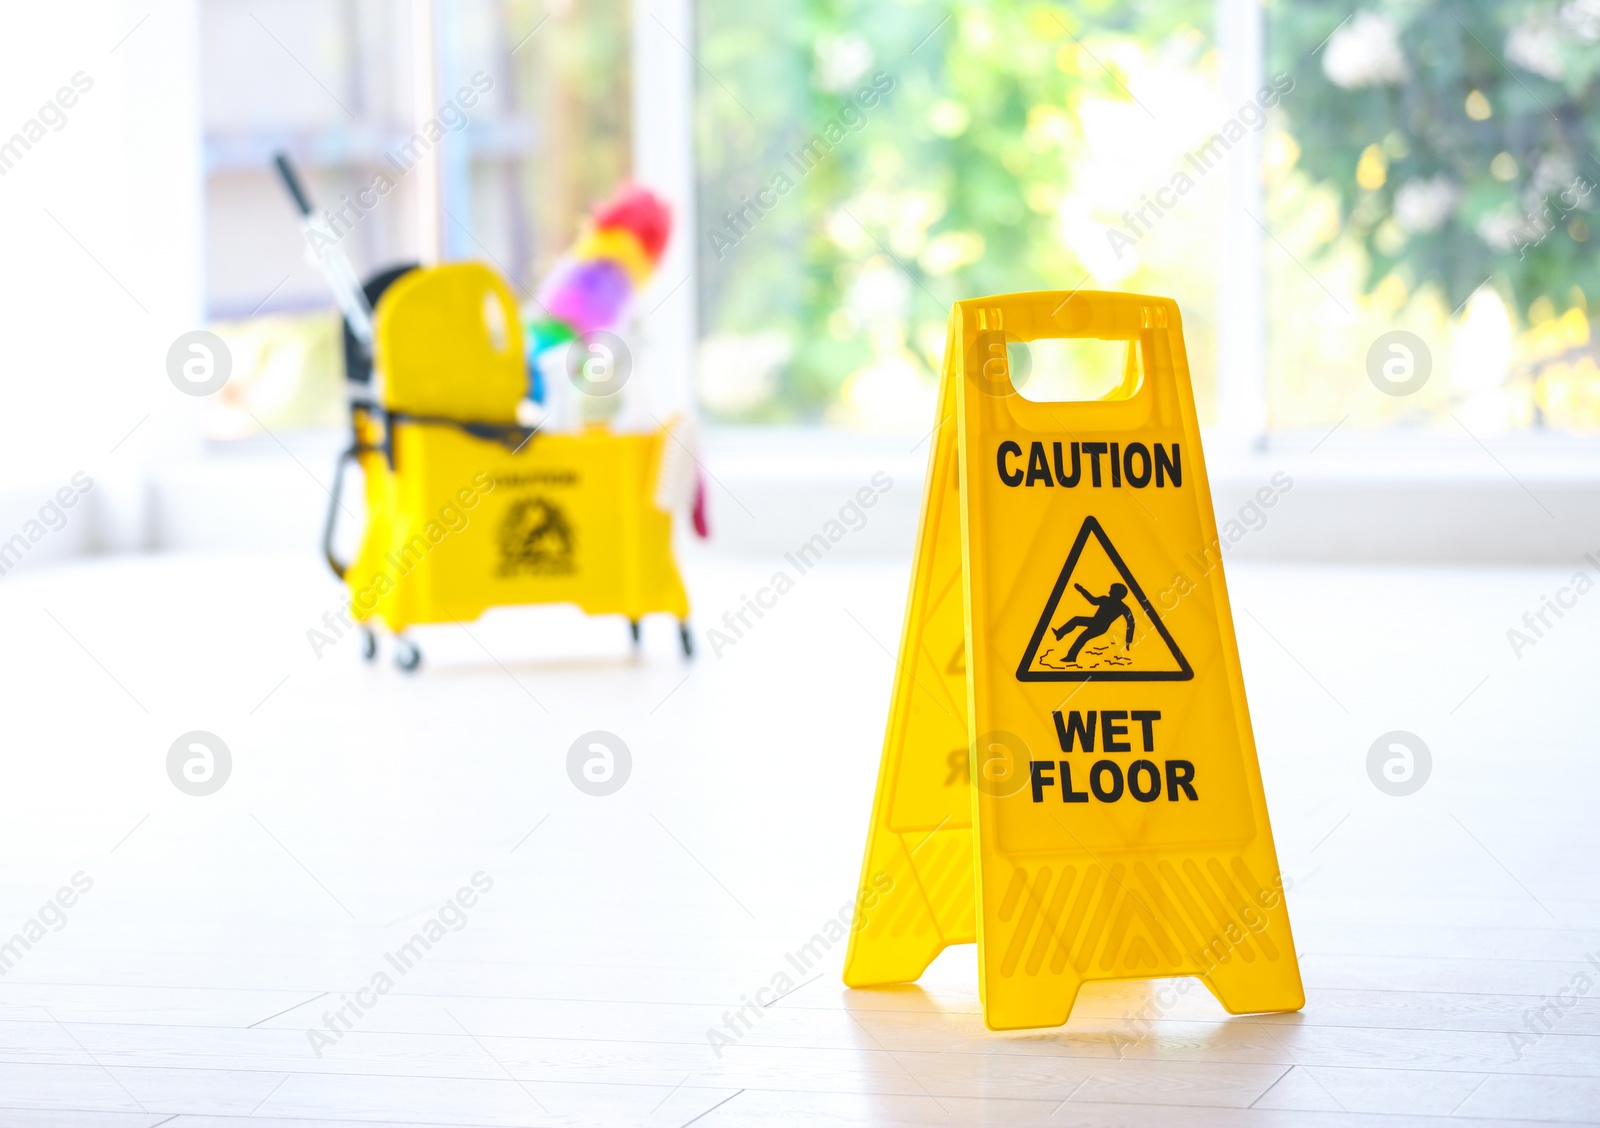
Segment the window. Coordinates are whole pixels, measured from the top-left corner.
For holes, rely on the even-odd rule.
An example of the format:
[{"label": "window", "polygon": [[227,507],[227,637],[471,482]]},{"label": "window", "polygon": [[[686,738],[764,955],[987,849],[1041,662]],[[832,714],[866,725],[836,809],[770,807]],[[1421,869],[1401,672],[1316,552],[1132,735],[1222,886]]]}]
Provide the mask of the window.
[{"label": "window", "polygon": [[[697,99],[702,341],[696,380],[701,402],[711,417],[732,422],[820,422],[871,430],[926,430],[952,300],[984,293],[1079,286],[1182,293],[1191,352],[1204,358],[1211,352],[1219,179],[1203,179],[1159,217],[1163,240],[1110,234],[1145,194],[1165,194],[1172,172],[1217,113],[1219,60],[1210,43],[1210,3],[1180,3],[1107,21],[1054,5],[775,5],[754,9],[726,0],[700,0],[698,56],[704,65]],[[1209,415],[1214,402],[1211,365],[1196,364],[1200,398]]]},{"label": "window", "polygon": [[1269,410],[1272,427],[1326,429],[1347,418],[1352,425],[1470,433],[1527,431],[1584,432],[1600,426],[1600,385],[1588,323],[1588,297],[1600,276],[1590,238],[1600,172],[1594,158],[1600,6],[1590,0],[1369,2],[1356,12],[1326,0],[1292,0],[1269,8],[1269,69],[1294,77],[1266,151],[1269,224],[1280,246],[1268,248]]},{"label": "window", "polygon": [[701,343],[695,380],[709,416],[735,423],[820,422],[858,429],[925,429],[951,300],[1026,288],[1143,290],[1179,299],[1203,419],[1279,433],[1348,427],[1399,432],[1585,431],[1600,424],[1600,379],[1588,326],[1588,296],[1600,267],[1588,246],[1600,166],[1594,159],[1600,7],[1595,1],[1373,0],[1357,12],[1331,0],[1156,1],[1129,5],[742,4],[699,0],[696,48]]},{"label": "window", "polygon": [[490,262],[525,294],[569,243],[584,215],[630,168],[629,24],[624,0],[573,0],[552,10],[531,0],[454,0],[449,4],[376,0],[275,0],[271,4],[202,0],[203,103],[206,177],[207,310],[234,355],[234,375],[205,421],[210,438],[238,438],[267,429],[328,426],[344,418],[338,319],[269,162],[278,149],[290,153],[341,246],[362,275],[401,261],[474,258]]},{"label": "window", "polygon": [[[1596,200],[1598,0],[1372,0],[1355,13],[1333,0],[1152,0],[1130,5],[779,3],[697,0],[692,18],[645,28],[647,51],[692,52],[695,216],[679,230],[695,252],[696,397],[711,421],[915,432],[927,425],[950,303],[960,297],[1028,288],[1145,290],[1180,300],[1202,419],[1238,432],[1585,433],[1600,425],[1600,383],[1587,303],[1600,266],[1588,249]],[[342,416],[334,316],[266,162],[280,146],[295,154],[323,207],[359,193],[427,119],[453,115],[438,150],[353,225],[344,242],[360,270],[433,254],[491,261],[526,294],[566,245],[586,210],[633,167],[633,112],[679,113],[676,95],[633,91],[630,10],[619,0],[422,2],[204,0],[208,307],[241,359],[209,427],[214,436],[329,423]],[[1113,380],[1106,353],[1069,350],[1058,357],[1081,389]],[[493,84],[457,129],[449,93],[481,72]],[[418,82],[418,58],[434,59],[435,83]]]}]

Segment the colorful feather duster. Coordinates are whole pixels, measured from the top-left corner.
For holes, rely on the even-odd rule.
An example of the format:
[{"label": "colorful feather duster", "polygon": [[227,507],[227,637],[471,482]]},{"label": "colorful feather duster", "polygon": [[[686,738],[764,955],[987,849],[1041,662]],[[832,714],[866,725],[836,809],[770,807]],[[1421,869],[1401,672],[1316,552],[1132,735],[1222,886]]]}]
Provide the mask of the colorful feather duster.
[{"label": "colorful feather duster", "polygon": [[[671,232],[671,212],[664,200],[646,188],[626,184],[595,211],[576,244],[557,265],[538,293],[540,316],[527,325],[530,396],[537,404],[545,401],[539,357],[550,350],[583,334],[612,329],[623,321],[632,300],[653,275],[665,249]],[[696,464],[691,515],[692,527],[701,538],[708,537],[705,482]]]},{"label": "colorful feather duster", "polygon": [[624,185],[594,212],[579,239],[557,265],[538,292],[539,316],[528,325],[530,370],[537,381],[539,355],[577,336],[615,328],[623,319],[634,296],[652,276],[666,246],[671,230],[671,211],[661,198],[640,185]]}]

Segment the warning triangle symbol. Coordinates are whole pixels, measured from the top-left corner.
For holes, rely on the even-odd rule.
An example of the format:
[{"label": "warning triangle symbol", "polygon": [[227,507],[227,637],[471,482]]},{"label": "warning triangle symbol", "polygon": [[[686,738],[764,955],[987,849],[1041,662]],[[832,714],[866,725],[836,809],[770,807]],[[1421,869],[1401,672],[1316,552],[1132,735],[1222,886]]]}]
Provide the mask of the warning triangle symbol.
[{"label": "warning triangle symbol", "polygon": [[1098,521],[1093,516],[1085,518],[1016,672],[1020,681],[1175,681],[1192,679],[1193,670]]}]

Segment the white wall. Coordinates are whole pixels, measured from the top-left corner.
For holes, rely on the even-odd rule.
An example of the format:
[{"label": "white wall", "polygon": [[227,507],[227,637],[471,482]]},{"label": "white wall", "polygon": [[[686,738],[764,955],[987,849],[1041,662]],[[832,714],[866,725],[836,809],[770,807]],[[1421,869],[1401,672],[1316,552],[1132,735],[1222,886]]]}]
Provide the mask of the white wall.
[{"label": "white wall", "polygon": [[90,0],[71,4],[9,4],[0,9],[0,41],[8,45],[0,72],[0,140],[22,130],[76,73],[89,88],[0,180],[0,246],[5,246],[5,269],[0,271],[0,322],[4,327],[4,412],[0,412],[0,521],[0,536],[10,537],[20,513],[30,512],[80,469],[94,477],[93,527],[80,519],[39,547],[41,557],[97,538],[112,546],[137,546],[147,539],[144,505],[145,467],[155,453],[192,448],[194,402],[179,394],[165,375],[166,350],[176,335],[199,325],[200,194],[196,17],[194,0],[159,0],[141,4]]}]

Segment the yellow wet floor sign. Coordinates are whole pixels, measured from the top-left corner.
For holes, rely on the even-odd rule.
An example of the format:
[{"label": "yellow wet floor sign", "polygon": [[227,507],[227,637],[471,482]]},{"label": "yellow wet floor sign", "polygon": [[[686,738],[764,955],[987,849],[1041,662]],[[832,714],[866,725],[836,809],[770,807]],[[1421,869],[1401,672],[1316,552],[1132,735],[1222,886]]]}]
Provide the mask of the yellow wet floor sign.
[{"label": "yellow wet floor sign", "polygon": [[[1084,981],[1198,976],[1231,1013],[1296,1010],[1304,999],[1249,720],[1177,308],[1170,299],[1082,291],[1006,295],[960,302],[952,314],[918,543],[845,980],[853,988],[915,980],[946,945],[977,941],[985,1022],[995,1030],[1061,1025]],[[1128,342],[1123,382],[1094,401],[1036,402],[1016,394],[1010,357],[1045,337]]]}]

